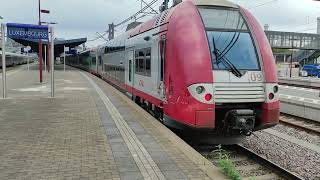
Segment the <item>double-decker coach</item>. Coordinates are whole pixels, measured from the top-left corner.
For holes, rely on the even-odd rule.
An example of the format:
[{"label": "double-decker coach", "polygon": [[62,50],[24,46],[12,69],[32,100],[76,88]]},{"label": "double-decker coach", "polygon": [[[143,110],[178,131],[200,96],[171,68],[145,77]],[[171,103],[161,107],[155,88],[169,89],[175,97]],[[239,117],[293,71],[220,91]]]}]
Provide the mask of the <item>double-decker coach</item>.
[{"label": "double-decker coach", "polygon": [[271,127],[278,123],[279,115],[279,100],[275,61],[269,44],[262,28],[250,12],[239,6],[224,0],[186,0],[164,11],[159,15],[110,41],[98,50],[97,61],[98,65],[90,70],[114,85],[119,89],[124,92],[137,103],[150,111],[166,125],[172,127],[185,130],[207,130],[218,136],[232,136],[249,135],[254,131]]}]

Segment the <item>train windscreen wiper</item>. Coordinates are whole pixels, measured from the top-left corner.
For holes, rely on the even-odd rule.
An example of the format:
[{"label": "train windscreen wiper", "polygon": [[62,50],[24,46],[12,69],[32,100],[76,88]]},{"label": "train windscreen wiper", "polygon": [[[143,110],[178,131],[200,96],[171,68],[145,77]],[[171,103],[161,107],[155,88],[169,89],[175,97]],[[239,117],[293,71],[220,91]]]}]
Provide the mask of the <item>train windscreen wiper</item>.
[{"label": "train windscreen wiper", "polygon": [[225,53],[224,55],[221,55],[221,53],[217,47],[216,46],[215,40],[213,36],[213,43],[214,49],[213,53],[215,56],[216,60],[215,64],[216,63],[219,69],[219,63],[223,62],[222,63],[226,66],[224,67],[227,67],[229,71],[233,73],[236,77],[241,77],[242,75],[242,74],[230,60],[225,57]]}]

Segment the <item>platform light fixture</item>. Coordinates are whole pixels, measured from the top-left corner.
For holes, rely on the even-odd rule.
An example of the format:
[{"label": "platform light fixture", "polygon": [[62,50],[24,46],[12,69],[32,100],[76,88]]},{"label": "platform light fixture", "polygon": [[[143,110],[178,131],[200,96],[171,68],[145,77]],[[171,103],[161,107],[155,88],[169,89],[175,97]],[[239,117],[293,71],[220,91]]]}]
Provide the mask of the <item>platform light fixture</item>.
[{"label": "platform light fixture", "polygon": [[42,21],[41,24],[51,25],[55,25],[59,23],[55,22],[46,22]]},{"label": "platform light fixture", "polygon": [[40,12],[45,14],[49,14],[50,12],[50,11],[45,9],[41,9]]},{"label": "platform light fixture", "polygon": [[[44,56],[44,61],[45,65],[44,63],[45,71],[46,73],[47,69],[47,45],[43,46],[45,47],[44,50],[45,58]],[[42,21],[41,24],[50,25],[55,25],[59,23],[53,22],[48,22]]]}]

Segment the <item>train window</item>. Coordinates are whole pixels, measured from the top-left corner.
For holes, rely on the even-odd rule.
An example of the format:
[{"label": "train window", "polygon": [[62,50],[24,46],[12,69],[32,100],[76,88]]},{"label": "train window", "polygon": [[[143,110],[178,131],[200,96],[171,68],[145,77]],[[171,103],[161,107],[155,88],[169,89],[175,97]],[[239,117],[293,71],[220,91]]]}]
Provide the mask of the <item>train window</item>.
[{"label": "train window", "polygon": [[135,72],[139,72],[138,65],[138,59],[135,59]]},{"label": "train window", "polygon": [[[220,70],[227,70],[231,68],[225,62],[227,61],[235,67],[240,70],[259,70],[260,66],[258,60],[258,59],[252,39],[249,33],[241,32],[226,32],[212,31],[208,31],[207,34],[209,40],[209,44],[212,54],[212,61],[213,69]],[[233,36],[234,34],[237,38],[232,41],[228,38]],[[228,44],[224,43],[228,41]]]},{"label": "train window", "polygon": [[151,76],[151,48],[147,48],[149,49],[146,49],[145,64],[146,62],[145,71],[145,75],[150,76]]},{"label": "train window", "polygon": [[207,28],[231,30],[246,30],[248,29],[243,18],[238,10],[223,9],[209,8],[202,8],[202,6],[199,10],[205,26]]},{"label": "train window", "polygon": [[160,81],[163,81],[164,77],[164,69],[165,55],[166,43],[165,34],[164,36],[163,34],[162,39],[160,42],[160,59],[161,57],[160,62],[161,60],[160,67]]},{"label": "train window", "polygon": [[148,49],[144,49],[136,50],[135,53],[135,60],[136,66],[135,64],[136,73],[142,75],[147,76],[151,76],[151,48],[146,48]]},{"label": "train window", "polygon": [[131,83],[132,70],[132,60],[129,60],[129,80]]},{"label": "train window", "polygon": [[140,50],[136,50],[135,55],[135,60],[136,66],[135,64],[136,69],[136,73],[138,74],[142,74],[144,71],[144,52]]},{"label": "train window", "polygon": [[151,57],[151,48],[149,48],[145,50],[146,54],[146,57]]},{"label": "train window", "polygon": [[148,76],[152,75],[151,74],[151,59],[150,58],[146,58],[146,70],[145,74]]},{"label": "train window", "polygon": [[210,48],[212,53],[211,55],[212,59],[212,63],[213,69],[218,70],[229,70],[233,67],[239,70],[260,70],[260,65],[258,59],[257,53],[255,48],[253,39],[248,29],[244,19],[238,10],[231,9],[199,7],[199,11],[206,29]]},{"label": "train window", "polygon": [[144,59],[139,59],[138,63],[139,67],[138,66],[139,72],[144,72]]},{"label": "train window", "polygon": [[103,57],[99,56],[99,65],[102,65],[102,58]]}]

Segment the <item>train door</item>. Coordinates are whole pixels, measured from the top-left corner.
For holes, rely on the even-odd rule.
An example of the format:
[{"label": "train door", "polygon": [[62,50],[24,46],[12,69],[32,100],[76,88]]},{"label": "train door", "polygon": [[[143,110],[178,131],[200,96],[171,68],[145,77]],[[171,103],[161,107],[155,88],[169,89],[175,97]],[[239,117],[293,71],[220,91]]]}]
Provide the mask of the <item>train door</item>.
[{"label": "train door", "polygon": [[97,49],[95,53],[95,67],[94,68],[96,73],[98,73],[98,68],[99,62],[98,64],[99,59],[98,54],[99,49]]},{"label": "train door", "polygon": [[165,98],[165,85],[164,81],[165,73],[165,63],[166,45],[166,36],[164,35],[162,35],[160,40],[158,44],[159,48],[159,64],[159,77],[158,92],[161,99],[164,100]]},{"label": "train door", "polygon": [[131,95],[133,94],[134,80],[134,50],[130,50],[126,52],[127,59],[126,57],[128,64],[128,69],[127,73],[128,85],[129,87],[128,92],[132,94]]}]

